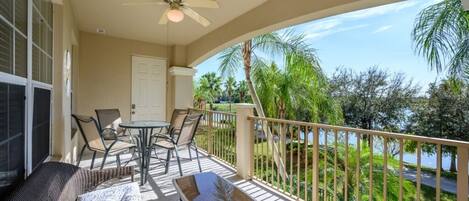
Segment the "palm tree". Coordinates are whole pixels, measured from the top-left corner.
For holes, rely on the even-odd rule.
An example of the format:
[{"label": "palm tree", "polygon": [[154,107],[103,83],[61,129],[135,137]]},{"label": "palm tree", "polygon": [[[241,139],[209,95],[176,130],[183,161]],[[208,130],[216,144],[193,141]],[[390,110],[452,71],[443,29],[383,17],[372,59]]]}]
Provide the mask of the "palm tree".
[{"label": "palm tree", "polygon": [[236,90],[237,96],[238,94],[239,101],[240,103],[244,103],[248,102],[247,97],[246,97],[249,91],[248,90],[247,84],[245,80],[241,80],[243,81],[240,81]]},{"label": "palm tree", "polygon": [[221,94],[222,88],[221,90],[222,81],[221,77],[218,76],[214,73],[207,73],[202,76],[200,80],[200,90],[204,91],[205,94],[210,106],[210,110],[213,110],[213,104],[216,99],[218,99]]},{"label": "palm tree", "polygon": [[[253,73],[256,86],[261,101],[266,111],[267,116],[276,118],[318,122],[324,120],[330,123],[335,124],[342,119],[340,106],[329,96],[327,79],[320,67],[313,63],[303,60],[303,57],[293,53],[288,55],[284,68],[279,68],[273,61],[269,66],[262,62],[254,64],[256,67]],[[311,115],[305,116],[300,116],[305,113]]]},{"label": "palm tree", "polygon": [[457,78],[463,78],[467,79],[469,75],[469,11],[464,11],[461,0],[445,0],[441,2],[430,6],[419,13],[413,29],[412,36],[417,54],[424,56],[431,67],[439,72],[443,71],[443,69],[447,69],[450,75]]},{"label": "palm tree", "polygon": [[[241,67],[243,67],[246,82],[258,116],[262,118],[266,117],[260,100],[252,81],[252,72],[254,63],[258,63],[257,61],[262,60],[260,55],[269,55],[272,57],[280,56],[282,58],[287,59],[287,53],[295,53],[296,55],[300,55],[310,62],[318,63],[318,60],[315,54],[315,50],[310,45],[306,43],[305,36],[301,34],[296,34],[291,30],[281,32],[275,32],[261,35],[248,40],[241,44],[238,44],[224,50],[218,59],[221,60],[220,71],[223,76],[232,75]],[[278,168],[281,173],[282,179],[286,178],[285,168],[281,158],[280,157],[280,152],[276,146],[273,146],[275,142],[269,129],[265,129],[264,132],[268,136],[267,139],[268,144],[274,148],[273,152],[274,160]]]},{"label": "palm tree", "polygon": [[261,117],[265,117],[264,111],[252,81],[252,73],[253,63],[262,58],[258,55],[269,55],[273,57],[279,56],[285,58],[286,52],[295,52],[299,55],[301,54],[312,62],[319,63],[315,54],[315,50],[308,45],[303,34],[296,34],[290,30],[282,33],[276,32],[261,35],[244,42],[245,43],[235,45],[224,50],[218,59],[222,61],[219,70],[224,76],[229,76],[234,74],[242,65],[244,70],[245,78],[251,97],[254,103],[257,114]]},{"label": "palm tree", "polygon": [[231,113],[232,109],[233,93],[236,87],[236,82],[235,78],[230,76],[231,77],[228,77],[225,83],[225,90],[228,97],[229,105],[229,110]]}]

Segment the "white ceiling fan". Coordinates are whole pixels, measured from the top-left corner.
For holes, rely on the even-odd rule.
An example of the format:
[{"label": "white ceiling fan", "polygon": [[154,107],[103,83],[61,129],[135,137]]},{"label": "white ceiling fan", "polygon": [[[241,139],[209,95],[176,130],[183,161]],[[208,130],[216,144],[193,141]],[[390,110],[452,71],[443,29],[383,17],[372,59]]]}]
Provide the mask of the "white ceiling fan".
[{"label": "white ceiling fan", "polygon": [[169,20],[173,22],[179,22],[183,20],[185,15],[189,16],[191,18],[202,25],[202,26],[207,27],[211,24],[209,20],[199,14],[190,7],[207,8],[220,8],[216,0],[149,0],[151,1],[145,0],[147,1],[135,1],[129,2],[122,4],[125,6],[150,5],[163,5],[168,7],[164,12],[159,21],[159,24],[167,24]]}]

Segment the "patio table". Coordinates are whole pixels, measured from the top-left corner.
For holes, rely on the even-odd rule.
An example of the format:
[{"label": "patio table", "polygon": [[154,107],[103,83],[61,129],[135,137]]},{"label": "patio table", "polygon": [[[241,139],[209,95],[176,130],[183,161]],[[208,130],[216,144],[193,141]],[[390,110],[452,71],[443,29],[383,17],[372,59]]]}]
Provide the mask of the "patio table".
[{"label": "patio table", "polygon": [[147,180],[148,172],[149,168],[152,142],[152,136],[153,129],[157,129],[168,128],[171,124],[163,121],[129,121],[131,122],[120,123],[119,126],[123,128],[130,129],[136,129],[140,132],[135,137],[137,141],[137,147],[140,154],[139,161],[140,159],[140,173],[141,175],[140,180],[140,184],[143,185]]}]

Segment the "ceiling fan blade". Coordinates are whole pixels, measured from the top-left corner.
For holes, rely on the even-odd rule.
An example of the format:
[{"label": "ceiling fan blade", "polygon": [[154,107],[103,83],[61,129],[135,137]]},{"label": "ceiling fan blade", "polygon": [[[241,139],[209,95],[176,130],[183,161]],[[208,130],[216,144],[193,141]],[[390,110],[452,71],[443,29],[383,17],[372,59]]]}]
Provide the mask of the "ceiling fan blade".
[{"label": "ceiling fan blade", "polygon": [[191,7],[208,8],[219,8],[219,5],[216,0],[183,0],[182,3],[187,6]]},{"label": "ceiling fan blade", "polygon": [[162,0],[159,0],[155,1],[132,1],[126,2],[121,5],[125,6],[137,6],[154,5],[167,5],[167,3]]},{"label": "ceiling fan blade", "polygon": [[209,20],[203,17],[196,12],[192,9],[187,7],[182,7],[181,9],[187,16],[191,17],[191,18],[205,27],[207,27],[211,24]]},{"label": "ceiling fan blade", "polygon": [[168,7],[163,13],[161,17],[160,16],[159,24],[160,24],[164,25],[168,23],[167,13],[168,13],[170,9]]}]

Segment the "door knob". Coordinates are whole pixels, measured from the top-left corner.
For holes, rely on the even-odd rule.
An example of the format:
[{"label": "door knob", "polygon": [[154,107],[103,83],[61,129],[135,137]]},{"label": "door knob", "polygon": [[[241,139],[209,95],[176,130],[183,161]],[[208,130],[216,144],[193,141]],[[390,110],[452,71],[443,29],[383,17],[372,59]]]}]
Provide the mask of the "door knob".
[{"label": "door knob", "polygon": [[135,114],[135,111],[132,111],[131,114]]},{"label": "door knob", "polygon": [[131,106],[131,109],[135,109],[136,107],[135,103],[134,105],[133,103]]}]

